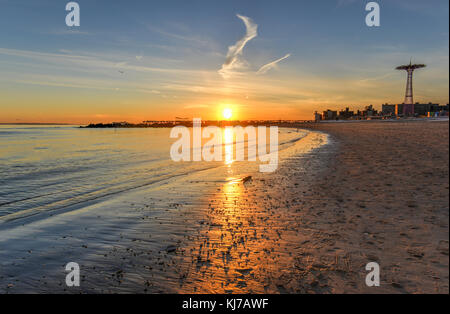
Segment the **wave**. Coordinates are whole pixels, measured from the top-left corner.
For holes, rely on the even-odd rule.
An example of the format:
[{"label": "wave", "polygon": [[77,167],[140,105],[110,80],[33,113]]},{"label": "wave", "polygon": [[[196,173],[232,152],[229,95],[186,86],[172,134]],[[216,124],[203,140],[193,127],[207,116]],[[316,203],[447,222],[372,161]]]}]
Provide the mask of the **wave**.
[{"label": "wave", "polygon": [[[223,162],[201,163],[174,163],[166,157],[169,148],[168,144],[167,147],[150,150],[143,148],[132,153],[126,149],[118,149],[113,158],[109,154],[111,150],[100,153],[96,150],[88,151],[88,155],[81,157],[65,156],[51,160],[46,160],[38,164],[28,163],[23,167],[5,169],[4,175],[0,182],[2,189],[0,193],[0,222],[4,223],[22,218],[55,211],[73,206],[98,200],[134,190],[158,185],[178,178],[182,176],[188,176],[202,171],[226,167]],[[304,130],[297,132],[281,130],[282,133],[291,134],[286,137],[282,136],[279,145],[279,150],[286,149],[303,139],[309,132]],[[8,166],[18,166],[14,162]],[[154,156],[148,156],[150,152]]]}]

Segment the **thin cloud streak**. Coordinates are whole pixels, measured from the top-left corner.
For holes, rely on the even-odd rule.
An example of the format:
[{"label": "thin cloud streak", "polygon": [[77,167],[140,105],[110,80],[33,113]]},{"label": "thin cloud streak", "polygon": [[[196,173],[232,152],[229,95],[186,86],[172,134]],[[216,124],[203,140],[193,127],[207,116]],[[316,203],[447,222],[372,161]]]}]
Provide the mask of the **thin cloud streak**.
[{"label": "thin cloud streak", "polygon": [[125,61],[117,62],[111,61],[101,57],[63,54],[31,51],[4,48],[0,47],[0,55],[7,55],[9,56],[26,58],[46,62],[53,64],[62,64],[68,69],[68,62],[80,66],[84,66],[94,70],[99,68],[112,69],[119,67],[125,70],[130,70],[138,72],[146,72],[183,74],[203,74],[208,71],[202,70],[183,69],[171,68],[164,68],[130,65]]},{"label": "thin cloud streak", "polygon": [[286,54],[285,56],[281,58],[267,64],[262,66],[257,72],[257,74],[264,74],[268,72],[270,70],[277,67],[277,64],[282,61],[290,57],[292,55],[290,54]]},{"label": "thin cloud streak", "polygon": [[219,71],[219,73],[224,79],[231,77],[232,73],[240,69],[244,68],[246,63],[245,60],[241,60],[240,56],[241,56],[244,48],[249,41],[257,37],[258,33],[257,32],[258,25],[256,24],[248,17],[237,14],[237,17],[241,19],[244,23],[246,28],[246,33],[244,37],[243,37],[233,45],[229,46],[227,55],[226,60],[222,67]]}]

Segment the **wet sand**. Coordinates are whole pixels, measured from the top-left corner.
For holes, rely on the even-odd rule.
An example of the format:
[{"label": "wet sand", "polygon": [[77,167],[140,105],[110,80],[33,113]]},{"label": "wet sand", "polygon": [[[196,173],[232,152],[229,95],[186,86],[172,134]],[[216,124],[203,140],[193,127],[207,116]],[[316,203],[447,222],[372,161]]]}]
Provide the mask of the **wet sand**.
[{"label": "wet sand", "polygon": [[[51,292],[92,293],[123,292],[146,293],[429,293],[448,293],[448,217],[449,211],[448,122],[422,122],[378,122],[313,124],[314,129],[330,134],[331,143],[289,158],[272,174],[254,174],[249,178],[242,174],[234,180],[216,182],[210,173],[199,173],[198,178],[188,178],[182,188],[172,189],[170,183],[156,191],[143,190],[114,201],[57,216],[56,221],[37,223],[34,227],[40,236],[17,242],[14,238],[24,237],[20,224],[15,232],[10,233],[11,243],[18,243],[0,274],[1,292]],[[82,271],[81,288],[67,288],[64,284],[64,264],[70,261],[79,261]],[[369,288],[365,286],[366,264],[374,261],[381,265],[381,286]],[[191,190],[203,188],[206,192],[202,198],[193,200],[189,195]]]},{"label": "wet sand", "polygon": [[[0,222],[0,291],[10,293],[169,293],[193,291],[221,292],[260,291],[262,277],[248,283],[248,289],[242,280],[221,275],[230,269],[235,277],[235,270],[254,276],[255,272],[242,268],[245,256],[237,256],[233,240],[237,234],[244,233],[253,235],[247,241],[239,240],[252,250],[261,244],[268,249],[279,238],[277,233],[266,241],[261,237],[267,229],[283,220],[270,217],[274,209],[268,212],[252,200],[265,194],[263,190],[250,194],[246,187],[257,187],[247,175],[257,173],[258,163],[233,163],[194,172],[187,176],[179,176],[128,192],[35,215],[18,219]],[[301,160],[308,161],[306,157],[314,148],[326,143],[327,135],[312,131],[300,141],[280,153],[281,158],[288,156],[302,156]],[[65,283],[65,265],[70,262],[79,263],[81,271],[81,287],[67,287]],[[261,250],[255,250],[250,257],[252,265],[272,265],[270,260],[261,260]],[[211,286],[205,284],[203,274],[219,268]],[[264,215],[263,220],[246,222],[255,212]],[[217,252],[218,258],[208,258],[208,248]],[[223,237],[215,237],[223,232]],[[215,248],[208,246],[214,242]]]},{"label": "wet sand", "polygon": [[[191,266],[186,271],[180,292],[271,293],[448,293],[448,216],[449,212],[448,149],[448,122],[364,122],[360,123],[317,124],[313,129],[328,132],[336,146],[325,146],[301,158],[293,158],[271,176],[258,176],[246,184],[227,186],[211,204],[208,212],[206,227],[189,250],[192,259]],[[366,272],[365,267],[368,262],[378,262],[381,268],[381,287],[367,287],[365,283]]]}]

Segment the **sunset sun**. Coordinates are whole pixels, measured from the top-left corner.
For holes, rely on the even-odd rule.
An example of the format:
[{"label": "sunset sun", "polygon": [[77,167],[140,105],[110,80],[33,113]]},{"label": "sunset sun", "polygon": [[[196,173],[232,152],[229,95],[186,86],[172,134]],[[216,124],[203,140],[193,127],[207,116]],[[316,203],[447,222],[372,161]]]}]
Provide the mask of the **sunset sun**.
[{"label": "sunset sun", "polygon": [[226,108],[224,109],[222,114],[224,119],[228,120],[232,118],[233,112],[232,114],[232,109],[228,108]]}]

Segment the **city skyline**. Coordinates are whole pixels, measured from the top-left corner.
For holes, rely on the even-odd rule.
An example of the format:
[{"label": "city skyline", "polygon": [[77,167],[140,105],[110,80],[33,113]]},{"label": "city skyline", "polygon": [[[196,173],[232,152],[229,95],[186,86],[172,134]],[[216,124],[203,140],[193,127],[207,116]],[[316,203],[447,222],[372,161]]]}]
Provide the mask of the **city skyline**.
[{"label": "city skyline", "polygon": [[345,103],[361,109],[370,104],[380,106],[384,103],[403,103],[405,75],[395,70],[395,66],[411,61],[427,64],[428,68],[414,76],[414,96],[416,102],[448,103],[448,1],[381,2],[381,26],[370,28],[365,25],[365,1],[340,0],[317,3],[302,1],[286,1],[283,5],[267,1],[231,1],[220,3],[170,1],[154,5],[147,3],[120,3],[77,1],[81,8],[81,27],[70,28],[65,25],[65,3],[48,0],[39,4],[28,1],[2,0],[0,15],[0,59],[1,123],[34,122],[89,123],[119,121],[140,122],[144,120],[174,120],[176,116],[218,120],[224,108],[231,108],[235,119],[245,120],[258,119],[310,119],[315,111],[339,108]]}]

